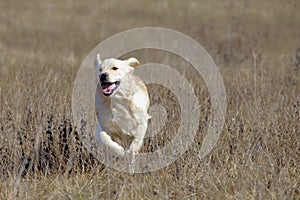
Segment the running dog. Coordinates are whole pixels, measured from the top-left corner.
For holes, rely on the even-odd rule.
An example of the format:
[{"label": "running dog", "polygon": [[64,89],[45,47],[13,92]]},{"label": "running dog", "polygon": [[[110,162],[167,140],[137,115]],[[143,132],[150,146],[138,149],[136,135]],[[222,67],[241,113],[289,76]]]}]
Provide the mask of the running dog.
[{"label": "running dog", "polygon": [[97,82],[96,99],[96,105],[98,118],[98,122],[101,127],[98,126],[99,130],[97,134],[99,143],[105,146],[113,153],[122,156],[129,152],[135,154],[139,152],[143,144],[143,140],[146,133],[149,117],[148,113],[149,103],[149,96],[145,85],[140,78],[134,75],[133,74],[134,69],[140,65],[139,61],[135,58],[130,58],[126,60],[122,60],[111,58],[101,61],[99,53],[97,55],[94,62],[94,66],[96,71]]}]

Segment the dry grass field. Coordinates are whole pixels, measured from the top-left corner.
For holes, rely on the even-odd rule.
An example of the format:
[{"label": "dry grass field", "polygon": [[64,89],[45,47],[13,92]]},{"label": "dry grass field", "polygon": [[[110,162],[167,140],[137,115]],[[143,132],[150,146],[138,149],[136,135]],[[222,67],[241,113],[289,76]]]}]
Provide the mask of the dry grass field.
[{"label": "dry grass field", "polygon": [[[140,1],[136,0],[120,1],[81,1],[77,0],[57,1],[37,1],[0,0],[0,199],[296,199],[300,199],[300,49],[300,6],[298,0],[236,1],[198,1],[194,0],[188,1]],[[158,171],[141,174],[131,174],[117,171],[104,166],[83,146],[72,122],[71,97],[76,73],[85,57],[97,44],[112,35],[128,29],[147,26],[154,26],[170,28],[188,35],[202,44],[215,61],[222,75],[227,95],[227,110],[224,128],[216,147],[202,161],[197,157],[210,115],[209,94],[204,83],[199,74],[193,73],[191,66],[187,66],[186,78],[191,82],[199,99],[201,107],[200,125],[193,146],[174,163]],[[148,85],[152,104],[159,103],[167,108],[168,118],[166,124],[157,138],[147,139],[143,148],[143,152],[152,151],[168,142],[178,125],[178,103],[173,94],[158,86]],[[143,63],[154,62],[167,64],[182,72],[185,64],[175,56],[155,50],[143,50],[131,53]]]}]

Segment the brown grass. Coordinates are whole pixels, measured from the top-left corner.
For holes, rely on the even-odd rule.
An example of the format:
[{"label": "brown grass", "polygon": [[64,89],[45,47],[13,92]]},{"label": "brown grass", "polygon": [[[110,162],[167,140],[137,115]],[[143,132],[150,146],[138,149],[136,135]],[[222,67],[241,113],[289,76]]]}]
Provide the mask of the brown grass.
[{"label": "brown grass", "polygon": [[[150,1],[144,2],[133,0],[124,2],[114,1],[30,1],[4,1],[0,2],[0,111],[0,199],[168,199],[300,199],[300,76],[296,51],[299,46],[300,4],[296,1],[201,1]],[[227,94],[227,111],[225,127],[216,147],[201,161],[197,157],[209,117],[209,95],[204,82],[189,69],[185,74],[193,85],[201,106],[201,114],[199,130],[194,143],[187,152],[171,165],[155,172],[131,175],[105,167],[84,148],[72,123],[71,102],[72,89],[77,69],[90,50],[101,41],[115,33],[132,28],[145,26],[159,26],[178,30],[194,38],[204,46],[216,61],[224,80]],[[158,138],[148,139],[145,143],[143,151],[152,151],[167,142],[172,136],[173,127],[178,126],[178,118],[177,101],[171,93],[154,85],[150,85],[151,102],[164,104],[168,111],[168,122],[158,137],[163,139],[163,143]],[[164,63],[183,71],[184,67],[190,67],[175,56],[153,50],[144,50],[131,53],[143,63],[150,62]]]}]

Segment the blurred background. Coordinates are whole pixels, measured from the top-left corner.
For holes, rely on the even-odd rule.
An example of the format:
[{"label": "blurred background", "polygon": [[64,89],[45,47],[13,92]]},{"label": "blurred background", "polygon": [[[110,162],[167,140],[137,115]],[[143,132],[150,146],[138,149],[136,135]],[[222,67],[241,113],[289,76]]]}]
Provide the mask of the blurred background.
[{"label": "blurred background", "polygon": [[[0,7],[0,184],[0,199],[45,199],[49,198],[68,199],[166,199],[170,198],[179,199],[299,199],[300,129],[300,36],[300,2],[296,0],[282,0],[204,1],[156,0],[151,1],[129,0],[125,1],[105,0],[28,1],[0,0]],[[83,147],[72,121],[71,96],[76,73],[85,57],[97,44],[116,33],[134,28],[147,26],[162,27],[176,30],[190,36],[202,45],[212,57],[222,74],[227,94],[227,110],[226,121],[222,135],[216,147],[205,159],[199,160],[197,156],[210,115],[209,94],[202,79],[190,69],[184,73],[194,87],[201,106],[201,116],[198,134],[192,147],[172,165],[156,172],[132,175],[106,168],[94,158],[92,154]],[[168,120],[161,134],[155,138],[146,140],[143,152],[153,151],[168,142],[172,136],[172,131],[178,127],[178,103],[173,94],[162,88],[157,92],[159,86],[149,85],[148,89],[152,103],[160,103],[166,107],[168,112]],[[143,50],[130,53],[143,63],[152,62],[164,63],[182,71],[184,67],[192,68],[175,56],[155,50]]]},{"label": "blurred background", "polygon": [[[228,62],[242,62],[251,55],[252,50],[261,50],[273,56],[293,55],[299,46],[299,2],[294,0],[282,1],[231,1],[190,1],[186,2],[176,1],[138,1],[130,0],[125,2],[111,1],[78,1],[74,0],[41,2],[33,0],[29,2],[9,1],[1,1],[1,48],[2,54],[11,54],[18,52],[18,56],[28,57],[40,54],[44,57],[56,55],[60,58],[68,58],[74,62],[82,60],[95,45],[112,35],[122,31],[138,27],[153,26],[165,27],[179,31],[192,37],[205,47],[209,53],[213,55],[215,60],[220,60]],[[52,54],[46,56],[51,48]]]}]

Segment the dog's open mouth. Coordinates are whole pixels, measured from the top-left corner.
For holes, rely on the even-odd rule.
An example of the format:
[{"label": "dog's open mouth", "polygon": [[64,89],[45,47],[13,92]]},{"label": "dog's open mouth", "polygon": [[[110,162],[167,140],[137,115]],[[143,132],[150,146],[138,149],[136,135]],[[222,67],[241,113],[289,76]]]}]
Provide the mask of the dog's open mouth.
[{"label": "dog's open mouth", "polygon": [[120,83],[120,81],[117,81],[112,83],[108,82],[102,82],[101,85],[102,90],[105,96],[109,96],[110,95],[119,87]]}]

